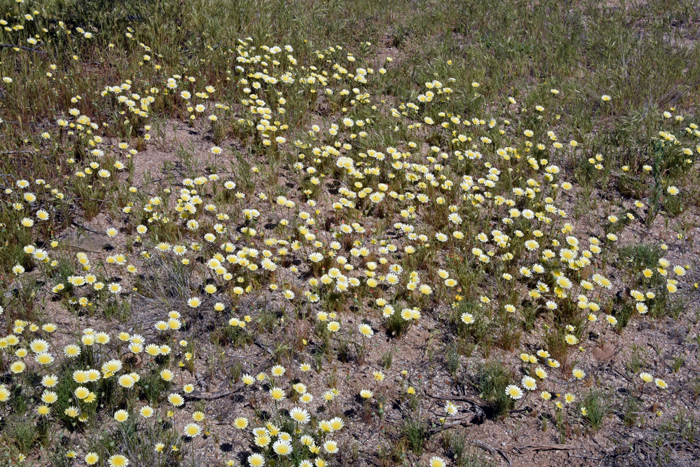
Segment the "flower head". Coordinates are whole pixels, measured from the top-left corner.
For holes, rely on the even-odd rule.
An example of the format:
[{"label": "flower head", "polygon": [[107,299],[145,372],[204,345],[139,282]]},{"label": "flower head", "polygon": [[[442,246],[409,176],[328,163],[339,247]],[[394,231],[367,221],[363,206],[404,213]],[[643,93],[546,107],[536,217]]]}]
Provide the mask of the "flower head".
[{"label": "flower head", "polygon": [[505,393],[514,400],[518,400],[522,398],[523,394],[522,390],[518,387],[514,385],[510,385],[505,388]]},{"label": "flower head", "polygon": [[130,463],[128,459],[124,456],[119,454],[120,455],[114,455],[108,458],[108,463],[110,467],[127,467]]},{"label": "flower head", "polygon": [[183,431],[185,436],[192,438],[196,437],[201,433],[202,429],[198,424],[194,423],[190,423],[185,426]]},{"label": "flower head", "polygon": [[291,454],[293,450],[291,443],[287,441],[280,439],[273,444],[273,448],[274,452],[281,456],[286,456]]}]

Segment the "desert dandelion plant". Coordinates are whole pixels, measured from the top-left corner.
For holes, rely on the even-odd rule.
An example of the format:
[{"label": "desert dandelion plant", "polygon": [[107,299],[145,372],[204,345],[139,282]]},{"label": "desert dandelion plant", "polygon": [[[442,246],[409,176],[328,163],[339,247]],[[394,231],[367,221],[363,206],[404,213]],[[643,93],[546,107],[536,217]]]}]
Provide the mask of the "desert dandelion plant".
[{"label": "desert dandelion plant", "polygon": [[[363,2],[304,6],[243,5],[237,9],[197,8],[173,23],[171,0],[165,0],[156,12],[148,2],[126,2],[131,13],[77,11],[70,17],[49,2],[15,1],[0,20],[4,37],[2,76],[0,208],[0,411],[5,424],[0,457],[17,466],[31,458],[42,465],[228,465],[300,467],[399,462],[436,467],[480,463],[482,454],[465,444],[477,406],[499,423],[519,423],[538,440],[554,422],[561,445],[608,424],[616,431],[643,426],[691,426],[673,399],[692,395],[682,376],[697,367],[697,357],[677,349],[695,338],[685,312],[698,285],[692,245],[700,135],[696,116],[680,108],[689,90],[675,68],[697,73],[697,65],[676,53],[684,44],[663,20],[646,22],[637,53],[618,53],[622,28],[605,44],[610,50],[573,75],[567,53],[538,54],[537,50],[580,51],[571,36],[588,45],[633,21],[593,22],[583,11],[555,6],[500,5],[516,30],[536,30],[539,43],[501,40],[513,34],[472,25],[478,53],[468,65],[453,53],[464,32],[455,22],[445,41],[397,33],[426,19],[407,4],[393,4],[390,45],[375,42],[375,18],[343,45],[335,17],[355,26]],[[459,17],[492,24],[476,9],[449,1],[434,7],[437,29]],[[659,104],[644,93],[643,123],[631,111],[639,97],[638,69],[649,70],[666,97]],[[647,35],[671,43],[664,68],[652,61]],[[630,60],[625,80],[614,79],[618,54]],[[484,73],[482,54],[500,54],[495,72]],[[669,109],[666,76],[673,76],[674,106]],[[231,24],[257,34],[236,39]],[[629,12],[613,10],[605,14],[621,20]],[[156,32],[161,25],[173,33],[166,39]]]}]

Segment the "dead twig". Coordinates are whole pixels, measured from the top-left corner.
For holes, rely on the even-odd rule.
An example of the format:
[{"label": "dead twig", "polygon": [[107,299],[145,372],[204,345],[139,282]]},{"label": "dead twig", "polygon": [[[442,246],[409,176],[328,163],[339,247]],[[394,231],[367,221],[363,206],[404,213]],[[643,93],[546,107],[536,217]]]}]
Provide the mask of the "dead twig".
[{"label": "dead twig", "polygon": [[100,235],[104,235],[104,234],[84,225],[80,224],[76,221],[72,220],[71,224],[76,227],[92,233],[95,234]]},{"label": "dead twig", "polygon": [[478,402],[470,398],[462,396],[456,396],[448,397],[437,395],[430,394],[429,392],[425,391],[425,394],[434,399],[449,401],[467,402],[475,406],[481,406]]},{"label": "dead twig", "polygon": [[454,427],[460,426],[464,426],[466,427],[475,425],[470,421],[476,417],[472,417],[467,420],[468,417],[463,417],[458,420],[452,422],[439,425],[435,426],[433,429],[429,430],[430,438],[436,434]]},{"label": "dead twig", "polygon": [[23,50],[29,51],[41,54],[48,54],[46,53],[48,52],[39,50],[39,49],[27,47],[25,46],[21,46],[9,44],[0,44],[0,48],[17,48]]},{"label": "dead twig", "polygon": [[602,459],[604,459],[599,457],[581,456],[572,454],[569,454],[569,457],[574,458],[578,458],[593,461],[598,461]]},{"label": "dead twig", "polygon": [[472,420],[476,420],[477,423],[483,422],[486,417],[484,410],[479,402],[472,399],[464,396],[460,396],[448,397],[430,394],[427,390],[425,394],[434,399],[441,400],[445,400],[459,402],[465,402],[470,403],[475,414]]},{"label": "dead twig", "polygon": [[562,444],[553,444],[551,445],[531,445],[520,448],[516,447],[512,449],[518,453],[518,454],[522,454],[529,451],[571,451],[581,449],[577,446],[568,445]]},{"label": "dead twig", "polygon": [[493,455],[498,454],[506,461],[509,466],[512,466],[512,463],[503,451],[499,449],[493,447],[481,441],[477,440],[471,440],[470,442],[474,445],[489,452],[489,453]]},{"label": "dead twig", "polygon": [[254,343],[263,350],[267,352],[270,356],[275,357],[275,352],[270,347],[265,344],[256,336],[253,340]]},{"label": "dead twig", "polygon": [[[184,396],[188,399],[203,400],[214,400],[230,396],[241,390],[246,385],[242,380],[234,385],[231,389],[220,391],[213,393],[193,392]],[[257,374],[262,372],[271,365],[273,359],[267,359],[267,360],[253,369],[251,374]]]}]

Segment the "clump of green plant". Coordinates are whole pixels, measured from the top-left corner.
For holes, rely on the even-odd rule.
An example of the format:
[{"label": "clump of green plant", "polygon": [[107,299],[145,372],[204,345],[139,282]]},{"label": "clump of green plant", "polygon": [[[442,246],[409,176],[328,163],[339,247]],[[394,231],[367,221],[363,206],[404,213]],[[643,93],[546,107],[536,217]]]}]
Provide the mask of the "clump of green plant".
[{"label": "clump of green plant", "polygon": [[114,431],[100,429],[92,432],[85,444],[85,450],[96,454],[104,460],[117,453],[128,453],[132,459],[138,459],[142,464],[157,467],[168,467],[174,465],[180,465],[189,450],[184,438],[177,431],[171,422],[141,419],[131,416],[127,420],[119,425]]},{"label": "clump of green plant", "polygon": [[473,384],[479,393],[479,397],[488,403],[492,411],[492,415],[497,418],[504,416],[510,410],[514,408],[514,401],[506,392],[506,388],[514,382],[513,374],[501,363],[497,361],[491,361],[478,368],[476,375],[473,379]]},{"label": "clump of green plant", "polygon": [[603,422],[610,410],[610,406],[608,402],[606,402],[609,396],[599,391],[592,390],[587,394],[585,395],[581,402],[581,406],[583,415],[589,422],[594,430],[598,430],[601,426]]},{"label": "clump of green plant", "polygon": [[453,461],[455,466],[462,467],[491,467],[496,465],[493,461],[485,457],[484,453],[469,444],[467,433],[463,431],[459,432],[446,431],[443,436],[443,442],[445,446],[445,450],[448,455]]},{"label": "clump of green plant", "polygon": [[394,349],[390,349],[383,353],[380,359],[380,363],[382,367],[386,369],[390,369],[393,363]]},{"label": "clump of green plant", "polygon": [[40,430],[37,429],[37,420],[34,420],[33,417],[18,413],[7,418],[4,423],[2,438],[3,442],[6,446],[10,446],[20,453],[24,455],[28,454],[35,445],[40,439]]},{"label": "clump of green plant", "polygon": [[216,345],[224,346],[226,345],[230,345],[234,347],[242,347],[250,344],[253,340],[252,335],[244,329],[238,326],[225,325],[225,326],[219,328],[211,334],[211,341]]},{"label": "clump of green plant", "polygon": [[653,268],[657,265],[659,260],[662,256],[662,251],[658,245],[650,244],[637,244],[623,247],[618,250],[618,254],[621,262],[625,265],[628,265],[633,274],[638,274],[642,272],[642,270],[649,268]]},{"label": "clump of green plant", "polygon": [[419,420],[407,419],[401,428],[401,434],[407,442],[409,448],[415,455],[420,456],[423,451],[425,443],[428,440],[429,434],[425,423]]},{"label": "clump of green plant", "polygon": [[646,366],[647,358],[647,354],[646,350],[639,346],[634,343],[631,347],[631,354],[627,360],[626,359],[625,365],[630,375],[636,375]]},{"label": "clump of green plant", "polygon": [[642,410],[642,406],[641,402],[638,397],[630,394],[623,400],[622,411],[622,417],[624,424],[628,427],[632,427],[637,426],[638,422],[640,418],[640,414]]},{"label": "clump of green plant", "polygon": [[457,373],[460,367],[460,354],[456,345],[454,344],[448,344],[445,349],[444,356],[445,354],[445,365],[449,373],[454,377]]},{"label": "clump of green plant", "polygon": [[399,312],[396,312],[388,318],[385,322],[387,332],[389,336],[397,338],[402,336],[407,330],[411,326],[411,321],[403,318]]}]

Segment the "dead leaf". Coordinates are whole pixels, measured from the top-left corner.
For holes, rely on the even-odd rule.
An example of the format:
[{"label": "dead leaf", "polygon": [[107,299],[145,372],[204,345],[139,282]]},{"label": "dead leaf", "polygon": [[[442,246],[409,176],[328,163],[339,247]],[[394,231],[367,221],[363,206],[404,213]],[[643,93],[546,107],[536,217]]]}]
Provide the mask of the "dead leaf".
[{"label": "dead leaf", "polygon": [[592,353],[599,363],[607,362],[615,355],[616,351],[616,347],[604,345],[603,347],[597,347],[592,350]]}]

